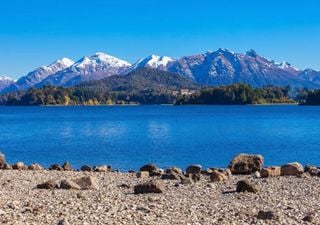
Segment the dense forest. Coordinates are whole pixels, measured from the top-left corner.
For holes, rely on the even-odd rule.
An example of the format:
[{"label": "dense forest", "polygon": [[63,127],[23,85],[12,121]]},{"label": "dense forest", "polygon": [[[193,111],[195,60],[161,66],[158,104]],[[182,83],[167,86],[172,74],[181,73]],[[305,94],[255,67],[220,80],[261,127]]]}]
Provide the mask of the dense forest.
[{"label": "dense forest", "polygon": [[260,88],[254,88],[249,85],[243,84],[235,84],[227,86],[209,87],[201,88],[196,84],[189,80],[179,75],[152,69],[139,69],[125,76],[114,76],[106,78],[102,80],[86,82],[74,87],[65,88],[61,87],[45,86],[38,89],[32,88],[26,91],[14,92],[0,96],[0,105],[93,105],[116,104],[174,104],[178,105],[195,104],[243,105],[248,104],[300,103],[308,105],[320,105],[320,91],[311,91],[306,89],[292,90],[288,87],[278,87],[268,86]]},{"label": "dense forest", "polygon": [[198,92],[192,95],[188,96],[184,96],[177,100],[176,104],[203,104],[207,105],[210,104],[231,105],[238,104],[236,105],[251,104],[256,104],[279,103],[296,103],[289,95],[290,87],[275,87],[269,86],[255,89],[248,85],[244,84],[234,84],[229,86],[210,87],[202,89]]}]

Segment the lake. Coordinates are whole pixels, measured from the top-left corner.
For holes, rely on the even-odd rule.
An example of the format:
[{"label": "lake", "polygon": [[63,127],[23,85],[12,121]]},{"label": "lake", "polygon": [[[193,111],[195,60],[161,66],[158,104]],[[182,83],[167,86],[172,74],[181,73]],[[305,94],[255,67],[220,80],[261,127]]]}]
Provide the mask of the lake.
[{"label": "lake", "polygon": [[144,164],[152,162],[162,167],[175,165],[184,168],[188,165],[196,163],[212,167],[226,167],[233,156],[239,153],[259,153],[265,157],[265,165],[279,165],[287,162],[298,161],[304,164],[320,164],[320,107],[307,107],[292,105],[246,106],[157,106],[110,106],[88,107],[0,107],[0,151],[5,154],[8,162],[22,161],[28,164],[37,162],[45,166],[55,163],[61,163],[68,161],[77,168],[84,164],[94,165],[107,164],[119,170],[137,169]]}]

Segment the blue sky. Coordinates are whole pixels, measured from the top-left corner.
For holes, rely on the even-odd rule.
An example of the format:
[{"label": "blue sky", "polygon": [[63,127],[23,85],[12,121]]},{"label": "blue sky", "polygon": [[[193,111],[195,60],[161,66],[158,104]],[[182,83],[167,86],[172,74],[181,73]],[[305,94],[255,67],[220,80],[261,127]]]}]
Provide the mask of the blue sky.
[{"label": "blue sky", "polygon": [[101,51],[131,62],[151,54],[168,55],[174,57],[199,53],[209,50],[214,50],[222,47],[238,52],[244,52],[249,49],[255,49],[259,54],[278,61],[288,61],[298,68],[309,68],[320,69],[320,18],[319,14],[320,2],[316,0],[269,1],[237,0],[220,1],[210,0],[130,0],[119,0],[115,1],[99,0],[88,1],[80,0],[3,0],[0,6],[0,74],[17,78],[39,66],[48,64],[59,58],[66,56],[75,60],[85,55],[89,55]]}]

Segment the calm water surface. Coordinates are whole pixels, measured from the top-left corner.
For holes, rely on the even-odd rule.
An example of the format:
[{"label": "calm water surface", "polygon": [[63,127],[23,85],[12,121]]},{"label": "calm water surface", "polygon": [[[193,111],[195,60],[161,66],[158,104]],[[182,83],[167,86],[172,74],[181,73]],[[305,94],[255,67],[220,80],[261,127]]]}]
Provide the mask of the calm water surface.
[{"label": "calm water surface", "polygon": [[46,166],[55,163],[62,163],[67,160],[76,167],[86,164],[92,165],[103,164],[109,164],[121,170],[136,169],[147,162],[153,162],[162,167],[174,165],[184,167],[193,163],[198,163],[204,166],[214,166],[225,167],[234,155],[243,152],[264,154],[267,165],[276,165],[292,161],[297,161],[304,163],[320,164],[320,107],[305,107],[289,106],[138,106],[84,107],[0,107],[0,148],[10,162],[22,161],[26,163],[38,162]]}]

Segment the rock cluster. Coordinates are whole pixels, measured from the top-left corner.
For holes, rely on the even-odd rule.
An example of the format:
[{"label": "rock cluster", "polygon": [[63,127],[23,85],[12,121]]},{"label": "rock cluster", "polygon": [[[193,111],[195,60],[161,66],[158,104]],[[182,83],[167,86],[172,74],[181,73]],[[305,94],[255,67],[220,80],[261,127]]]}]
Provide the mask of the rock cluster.
[{"label": "rock cluster", "polygon": [[82,166],[80,171],[74,170],[69,163],[50,165],[50,171],[35,163],[27,166],[22,163],[16,163],[10,166],[0,155],[0,164],[4,166],[0,172],[0,202],[2,206],[0,210],[0,224],[19,224],[15,221],[22,221],[27,224],[164,224],[285,224],[292,225],[309,224],[320,224],[320,219],[317,213],[320,209],[318,202],[318,191],[320,187],[320,168],[308,165],[304,169],[300,163],[289,163],[282,166],[275,166],[263,167],[263,157],[256,155],[242,155],[235,157],[230,164],[228,169],[210,168],[203,169],[202,165],[191,165],[184,171],[177,167],[171,167],[163,170],[154,164],[144,165],[136,174],[130,173],[111,172],[111,166]]}]

